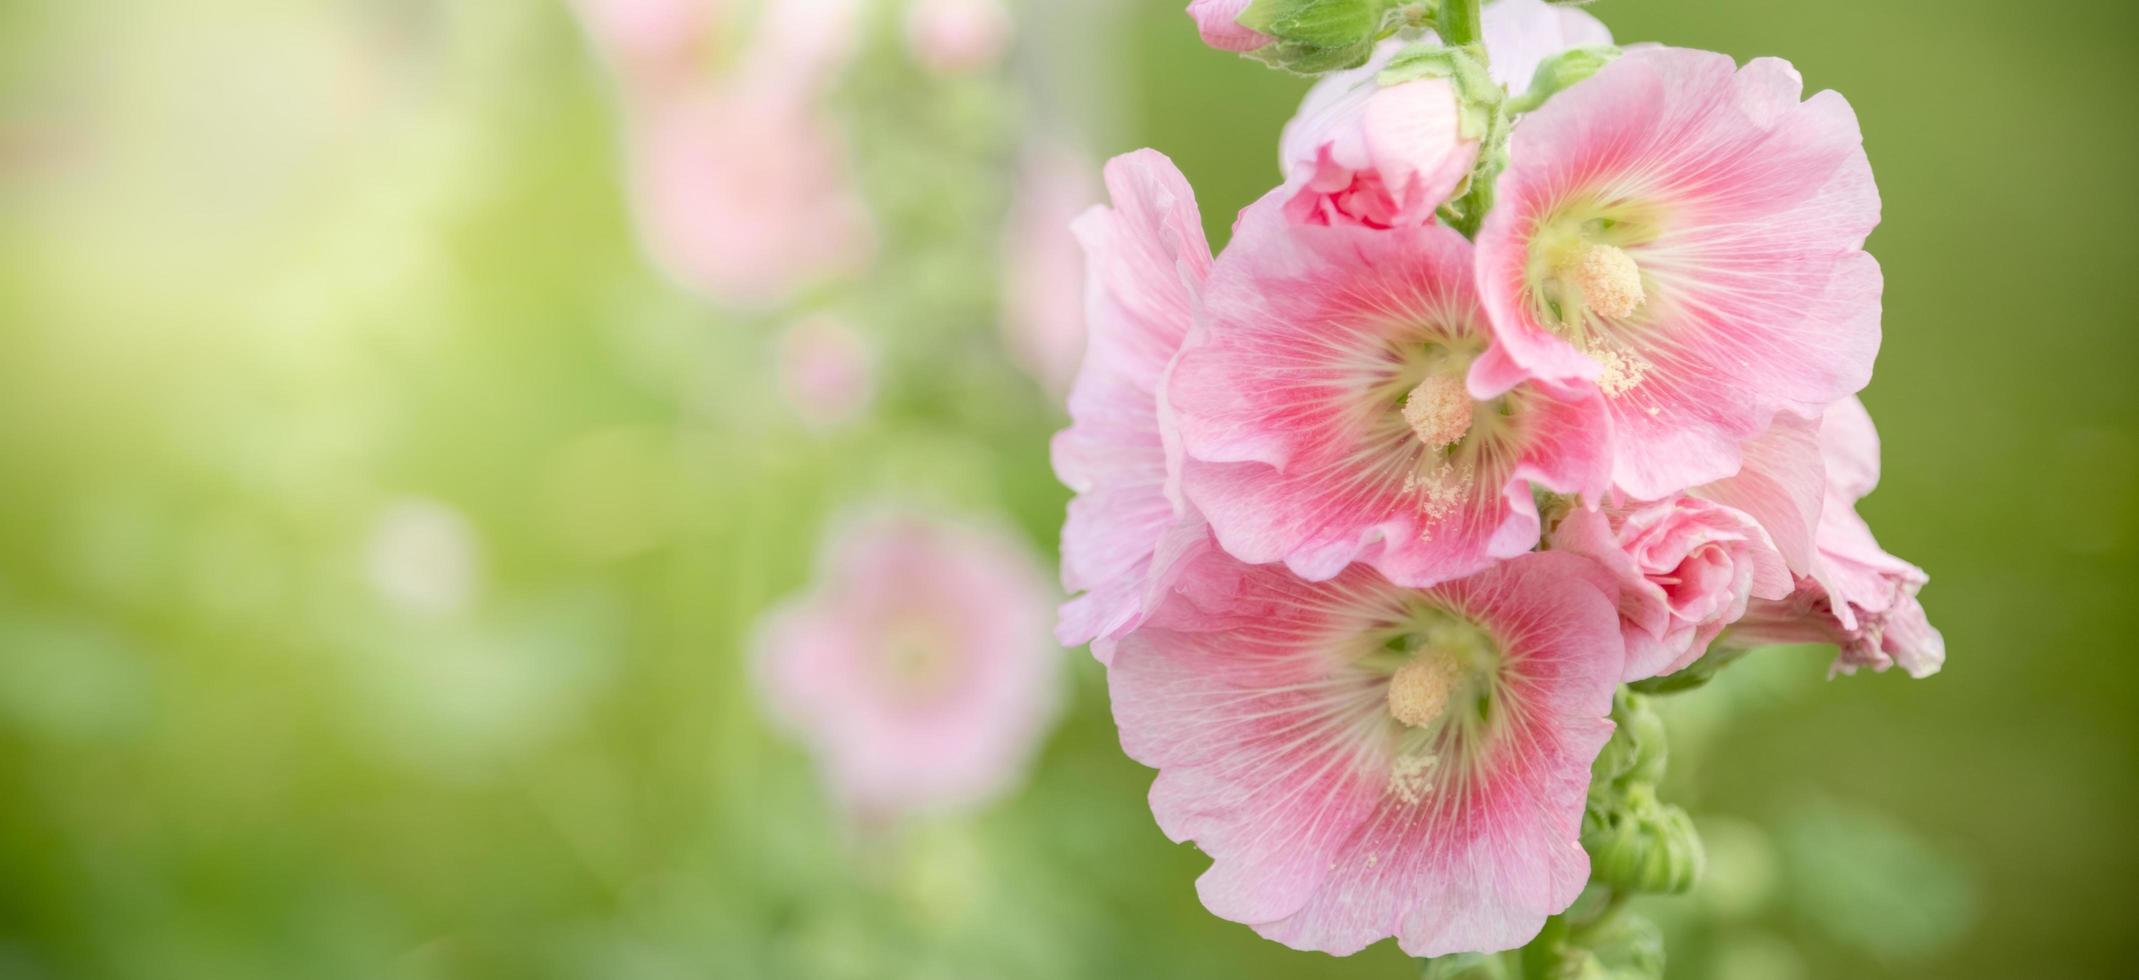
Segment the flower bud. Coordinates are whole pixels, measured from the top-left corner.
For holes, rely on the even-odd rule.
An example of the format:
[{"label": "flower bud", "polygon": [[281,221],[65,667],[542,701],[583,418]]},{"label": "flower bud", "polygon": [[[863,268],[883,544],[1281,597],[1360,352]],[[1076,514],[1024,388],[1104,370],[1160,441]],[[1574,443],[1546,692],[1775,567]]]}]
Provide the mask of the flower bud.
[{"label": "flower bud", "polygon": [[1239,24],[1238,19],[1252,0],[1193,0],[1186,10],[1196,23],[1200,34],[1206,44],[1217,50],[1246,53],[1257,50],[1271,43],[1273,38]]},{"label": "flower bud", "polygon": [[1421,71],[1413,77],[1397,77],[1384,70],[1402,49],[1391,42],[1362,68],[1331,75],[1315,85],[1284,132],[1281,149],[1289,191],[1286,215],[1302,223],[1385,228],[1415,226],[1432,222],[1436,210],[1468,179],[1481,146],[1477,133],[1467,131],[1466,101],[1453,78]]},{"label": "flower bud", "polygon": [[1300,73],[1310,74],[1355,67],[1368,61],[1377,40],[1388,34],[1392,19],[1403,15],[1387,0],[1193,0],[1188,9],[1206,43],[1215,48],[1249,54],[1273,66]]},{"label": "flower bud", "polygon": [[1661,718],[1649,703],[1648,699],[1622,687],[1615,696],[1611,716],[1615,726],[1614,733],[1592,766],[1593,793],[1620,792],[1626,787],[1638,784],[1653,786],[1663,777],[1668,751],[1667,734]]},{"label": "flower bud", "polygon": [[1706,859],[1691,819],[1682,809],[1656,800],[1650,786],[1637,785],[1601,806],[1595,800],[1585,817],[1582,844],[1592,860],[1592,880],[1625,892],[1678,894],[1688,890],[1698,878]]}]

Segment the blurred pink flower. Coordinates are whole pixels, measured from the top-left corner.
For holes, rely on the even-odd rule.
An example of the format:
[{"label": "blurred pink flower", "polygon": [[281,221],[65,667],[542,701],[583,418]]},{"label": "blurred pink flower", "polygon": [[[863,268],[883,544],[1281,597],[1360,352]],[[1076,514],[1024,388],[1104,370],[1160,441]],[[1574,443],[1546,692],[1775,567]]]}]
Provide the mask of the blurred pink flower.
[{"label": "blurred pink flower", "polygon": [[1084,593],[1063,606],[1057,636],[1066,645],[1088,643],[1102,663],[1110,659],[1115,638],[1134,625],[1168,583],[1176,555],[1204,538],[1200,520],[1177,506],[1171,495],[1172,454],[1162,427],[1159,389],[1164,371],[1195,320],[1197,299],[1212,262],[1191,187],[1169,159],[1149,149],[1114,158],[1104,170],[1113,206],[1091,208],[1074,226],[1087,257],[1086,308],[1090,326],[1089,349],[1067,404],[1072,424],[1053,439],[1052,458],[1057,476],[1074,491],[1062,537],[1062,580],[1067,591]]},{"label": "blurred pink flower", "polygon": [[867,262],[874,245],[868,213],[849,177],[845,147],[830,124],[793,92],[729,83],[686,97],[662,98],[642,104],[627,123],[633,152],[631,189],[642,236],[655,259],[676,280],[715,299],[751,306],[775,305],[808,284],[857,270]]},{"label": "blurred pink flower", "polygon": [[[848,152],[823,102],[854,49],[858,28],[856,0],[779,0],[749,12],[726,0],[580,0],[575,4],[591,36],[618,72],[630,161],[631,194],[636,223],[648,251],[670,278],[715,300],[747,306],[774,306],[808,285],[853,272],[867,262],[874,244],[868,213],[851,178]],[[714,70],[719,32],[746,30],[733,64]]]},{"label": "blurred pink flower", "polygon": [[1916,595],[1929,579],[1920,568],[1884,552],[1854,506],[1878,484],[1879,448],[1877,431],[1861,402],[1852,396],[1830,407],[1818,429],[1826,486],[1809,573],[1797,577],[1795,591],[1779,601],[1752,603],[1743,619],[1723,635],[1726,645],[1746,647],[1777,643],[1832,643],[1841,650],[1834,669],[1847,674],[1865,666],[1880,672],[1896,665],[1915,678],[1937,673],[1945,661],[1944,638],[1930,623]]},{"label": "blurred pink flower", "polygon": [[1145,625],[1123,639],[1108,674],[1113,709],[1127,755],[1159,771],[1149,799],[1162,830],[1175,841],[1192,841],[1213,860],[1197,887],[1206,908],[1291,947],[1348,955],[1390,935],[1414,957],[1522,946],[1583,890],[1590,864],[1578,841],[1592,761],[1610,734],[1609,709],[1624,659],[1609,580],[1587,559],[1548,552],[1522,555],[1474,576],[1421,591],[1395,587],[1360,565],[1321,585],[1302,582],[1277,565],[1244,566],[1212,546],[1191,559],[1174,592]]},{"label": "blurred pink flower", "polygon": [[968,74],[992,68],[1000,62],[1010,43],[1013,25],[1009,11],[1001,0],[915,0],[908,11],[906,25],[907,39],[917,61],[926,69],[940,75]]},{"label": "blurred pink flower", "polygon": [[1487,339],[1472,283],[1471,245],[1441,224],[1382,230],[1295,224],[1281,214],[1282,190],[1243,211],[1232,242],[1213,267],[1195,332],[1179,354],[1167,386],[1167,402],[1180,432],[1182,494],[1206,517],[1228,553],[1252,564],[1282,560],[1302,578],[1326,580],[1357,560],[1401,585],[1420,587],[1467,575],[1535,547],[1541,530],[1531,485],[1593,497],[1604,489],[1609,443],[1595,392],[1530,384],[1475,402],[1464,379]]},{"label": "blurred pink flower", "polygon": [[830,428],[850,421],[867,411],[874,394],[872,355],[867,341],[842,317],[819,313],[795,323],[780,336],[778,355],[778,376],[782,396],[799,418],[813,428]]},{"label": "blurred pink flower", "polygon": [[1024,164],[1008,224],[1005,243],[1003,336],[1009,355],[1053,396],[1060,398],[1069,390],[1085,351],[1086,333],[1083,286],[1085,261],[1071,224],[1100,197],[1090,163],[1081,155],[1062,148],[1046,148],[1031,153]]},{"label": "blurred pink flower", "polygon": [[1401,45],[1385,43],[1365,67],[1329,75],[1310,90],[1296,116],[1285,126],[1281,153],[1288,191],[1286,210],[1293,220],[1321,224],[1357,224],[1380,228],[1427,223],[1471,171],[1480,144],[1461,133],[1461,103],[1453,84],[1446,78],[1425,78],[1384,86],[1377,77]]},{"label": "blurred pink flower", "polygon": [[870,820],[975,806],[1008,790],[1020,779],[1059,710],[1060,650],[1047,635],[1049,594],[1029,550],[1001,533],[911,516],[875,516],[833,531],[811,592],[768,614],[760,630],[758,665],[763,692],[771,713],[811,749],[833,794],[859,817]]},{"label": "blurred pink flower", "polygon": [[1240,26],[1236,20],[1253,0],[1193,0],[1186,9],[1189,16],[1194,19],[1204,42],[1215,49],[1232,52],[1254,51],[1270,43],[1272,39],[1256,31]]},{"label": "blurred pink flower", "polygon": [[1550,57],[1572,48],[1609,46],[1613,40],[1609,29],[1594,16],[1579,8],[1549,3],[1544,0],[1495,0],[1483,8],[1480,24],[1481,39],[1489,53],[1488,71],[1492,78],[1516,95],[1526,91],[1539,65]]},{"label": "blurred pink flower", "polygon": [[1738,471],[1740,444],[1762,433],[1781,410],[1808,418],[1867,384],[1879,343],[1881,271],[1861,245],[1879,217],[1879,201],[1854,115],[1841,96],[1826,91],[1800,103],[1801,81],[1788,63],[1759,58],[1740,70],[1724,54],[1652,47],[1630,52],[1519,121],[1512,138],[1510,165],[1498,184],[1498,201],[1478,237],[1478,280],[1496,342],[1472,378],[1481,392],[1498,391],[1530,377],[1592,382],[1603,392],[1613,422],[1615,483],[1636,499],[1661,499]]},{"label": "blurred pink flower", "polygon": [[1627,654],[1623,680],[1629,682],[1672,673],[1695,661],[1722,630],[1743,616],[1752,597],[1773,600],[1788,597],[1794,586],[1792,576],[1764,530],[1749,515],[1717,503],[1690,496],[1672,500],[1596,510],[1577,508],[1559,523],[1551,536],[1551,549],[1591,557],[1611,573],[1619,586],[1619,606]]}]

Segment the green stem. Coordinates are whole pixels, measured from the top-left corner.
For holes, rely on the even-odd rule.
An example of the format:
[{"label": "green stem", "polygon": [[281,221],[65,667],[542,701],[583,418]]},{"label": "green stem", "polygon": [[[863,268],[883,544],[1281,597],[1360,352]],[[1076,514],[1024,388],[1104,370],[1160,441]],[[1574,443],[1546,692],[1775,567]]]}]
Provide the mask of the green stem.
[{"label": "green stem", "polygon": [[1480,28],[1481,0],[1442,0],[1436,20],[1437,31],[1443,44],[1454,48],[1479,42],[1482,36]]}]

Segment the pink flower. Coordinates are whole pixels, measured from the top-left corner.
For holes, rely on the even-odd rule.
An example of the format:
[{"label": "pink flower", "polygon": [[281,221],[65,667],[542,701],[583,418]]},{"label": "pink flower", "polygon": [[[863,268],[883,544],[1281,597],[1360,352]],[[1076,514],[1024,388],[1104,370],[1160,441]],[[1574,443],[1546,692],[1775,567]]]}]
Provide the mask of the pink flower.
[{"label": "pink flower", "polygon": [[865,264],[874,246],[868,214],[849,176],[845,149],[835,132],[810,104],[773,84],[730,84],[692,96],[650,100],[629,119],[634,209],[649,252],[675,280],[714,299],[751,306],[777,305],[805,285],[853,271]]},{"label": "pink flower", "polygon": [[918,62],[930,71],[940,75],[961,75],[988,69],[999,63],[1009,43],[1013,24],[1009,12],[1001,0],[916,0],[909,9],[906,24],[907,38]]},{"label": "pink flower", "polygon": [[1566,554],[1528,553],[1473,577],[1422,590],[1398,588],[1359,565],[1322,584],[1306,584],[1275,565],[1247,566],[1209,547],[1189,563],[1169,600],[1121,644],[1108,676],[1114,711],[1126,754],[1159,772],[1149,798],[1161,829],[1174,841],[1192,841],[1214,861],[1197,888],[1210,911],[1290,946],[1347,955],[1390,935],[1412,956],[1522,946],[1582,891],[1590,865],[1577,841],[1592,762],[1613,727],[1606,718],[1624,659],[1610,588],[1593,562]]},{"label": "pink flower", "polygon": [[1832,643],[1841,650],[1834,669],[1847,674],[1865,666],[1880,672],[1897,665],[1913,677],[1926,677],[1942,668],[1945,657],[1943,637],[1930,623],[1916,595],[1929,579],[1921,569],[1883,551],[1854,506],[1878,484],[1878,437],[1868,413],[1856,398],[1847,398],[1830,408],[1818,430],[1827,490],[1819,516],[1811,569],[1797,578],[1795,591],[1779,601],[1752,603],[1743,619],[1724,634],[1723,643],[1737,648],[1782,643]]},{"label": "pink flower", "polygon": [[1081,155],[1055,146],[1033,152],[1024,164],[1005,237],[1003,340],[1012,358],[1053,396],[1060,397],[1067,391],[1078,370],[1086,342],[1083,284],[1085,260],[1071,225],[1099,196],[1090,163]]},{"label": "pink flower", "polygon": [[1256,50],[1270,43],[1272,38],[1240,25],[1236,20],[1253,0],[1191,0],[1186,12],[1195,20],[1200,34],[1205,43],[1215,49],[1232,52],[1247,52]]},{"label": "pink flower", "polygon": [[1512,133],[1511,162],[1478,240],[1478,281],[1497,341],[1471,380],[1483,392],[1501,390],[1531,376],[1594,382],[1607,398],[1616,445],[1613,480],[1636,499],[1659,499],[1738,470],[1739,444],[1765,431],[1778,410],[1809,418],[1867,383],[1879,343],[1881,272],[1861,244],[1878,219],[1879,201],[1853,113],[1841,96],[1825,91],[1801,103],[1799,75],[1783,61],[1760,58],[1739,71],[1723,54],[1656,47],[1632,51],[1524,118]]},{"label": "pink flower", "polygon": [[1738,510],[1690,496],[1599,511],[1577,508],[1558,524],[1551,537],[1552,549],[1592,557],[1613,575],[1619,586],[1619,606],[1627,654],[1624,682],[1673,673],[1698,659],[1715,637],[1745,614],[1750,598],[1783,599],[1793,590],[1793,578],[1769,538],[1754,519]]},{"label": "pink flower", "polygon": [[1047,635],[1048,593],[1030,554],[1018,542],[995,532],[907,516],[874,516],[833,532],[812,591],[769,614],[760,629],[758,674],[769,709],[814,754],[833,793],[859,816],[872,819],[971,806],[998,795],[1019,780],[1058,710],[1061,653]]},{"label": "pink flower", "polygon": [[1068,591],[1086,593],[1063,606],[1057,636],[1067,646],[1090,642],[1098,659],[1110,659],[1114,639],[1137,622],[1155,592],[1164,588],[1174,555],[1203,538],[1200,522],[1177,507],[1169,495],[1172,467],[1161,425],[1158,393],[1162,375],[1190,328],[1211,258],[1191,188],[1173,164],[1157,151],[1143,150],[1112,159],[1105,170],[1113,207],[1094,207],[1074,227],[1087,255],[1086,313],[1090,327],[1089,349],[1067,404],[1073,424],[1055,437],[1052,448],[1055,472],[1078,495],[1070,504],[1062,540],[1062,581]]},{"label": "pink flower", "polygon": [[795,323],[780,337],[777,370],[781,395],[796,415],[812,428],[825,429],[853,420],[867,410],[874,393],[872,358],[868,343],[842,318],[828,314],[818,314]]},{"label": "pink flower", "polygon": [[1327,77],[1310,90],[1297,115],[1285,128],[1281,149],[1287,181],[1286,213],[1296,221],[1319,224],[1355,224],[1380,228],[1431,223],[1435,211],[1469,175],[1480,145],[1461,132],[1461,103],[1453,84],[1445,78],[1425,78],[1384,86],[1377,77],[1401,45],[1385,43],[1366,66]]},{"label": "pink flower", "polygon": [[1564,494],[1602,491],[1609,456],[1596,394],[1529,384],[1474,403],[1463,379],[1487,340],[1471,283],[1471,248],[1459,234],[1438,224],[1383,230],[1293,224],[1282,216],[1273,195],[1244,211],[1232,243],[1213,268],[1197,332],[1179,354],[1166,392],[1185,456],[1180,482],[1187,501],[1207,517],[1226,551],[1251,564],[1283,560],[1302,578],[1327,580],[1353,561],[1365,561],[1399,585],[1424,586],[1466,575],[1535,547],[1540,531],[1531,482]]},{"label": "pink flower", "polygon": [[1526,91],[1539,65],[1551,57],[1572,48],[1610,46],[1613,40],[1609,29],[1596,17],[1578,8],[1547,3],[1543,0],[1495,0],[1483,8],[1480,24],[1481,38],[1489,53],[1488,70],[1493,79],[1516,95]]}]

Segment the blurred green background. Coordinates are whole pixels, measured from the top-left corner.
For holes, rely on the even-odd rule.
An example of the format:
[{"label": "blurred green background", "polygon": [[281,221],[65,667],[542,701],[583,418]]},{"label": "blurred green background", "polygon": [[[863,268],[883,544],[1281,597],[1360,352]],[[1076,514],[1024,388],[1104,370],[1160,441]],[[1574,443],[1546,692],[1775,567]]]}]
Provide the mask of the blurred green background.
[{"label": "blurred green background", "polygon": [[[189,0],[155,3],[0,1],[0,614],[0,977],[1400,977],[1414,969],[1389,943],[1347,960],[1291,952],[1202,912],[1190,885],[1205,859],[1159,834],[1142,800],[1151,775],[1119,754],[1097,665],[1065,653],[1072,706],[1022,793],[973,817],[912,827],[893,847],[860,847],[829,810],[805,757],[761,720],[739,652],[758,611],[806,583],[821,521],[843,506],[887,495],[1000,518],[1049,556],[1064,500],[1045,459],[1059,410],[998,353],[984,238],[887,250],[903,305],[883,314],[888,365],[953,364],[927,383],[891,378],[874,418],[829,435],[802,430],[769,392],[767,325],[713,313],[648,270],[623,205],[610,83],[560,4],[396,0]],[[2139,957],[2128,901],[2139,872],[2139,666],[2126,659],[2139,619],[2139,322],[2114,289],[2138,264],[2137,7],[2123,2],[1604,0],[1591,7],[1620,37],[1787,58],[1856,105],[1885,198],[1886,343],[1868,401],[1886,436],[1884,484],[1862,508],[1887,547],[1933,573],[1924,601],[1950,648],[1943,675],[1825,680],[1822,654],[1767,653],[1675,703],[1674,793],[1707,828],[1714,873],[1693,895],[1646,904],[1670,928],[1676,977],[2124,977]],[[1306,83],[1203,49],[1173,0],[1037,9],[1026,39],[1083,36],[1097,72],[1023,51],[1104,154],[1150,144],[1175,157],[1197,186],[1215,244],[1234,211],[1275,182],[1275,137]]]}]

